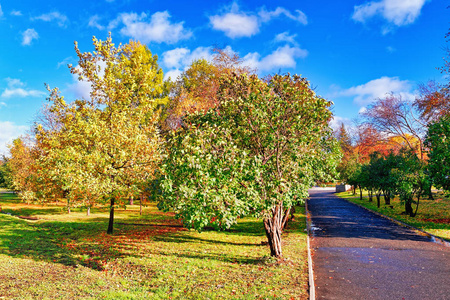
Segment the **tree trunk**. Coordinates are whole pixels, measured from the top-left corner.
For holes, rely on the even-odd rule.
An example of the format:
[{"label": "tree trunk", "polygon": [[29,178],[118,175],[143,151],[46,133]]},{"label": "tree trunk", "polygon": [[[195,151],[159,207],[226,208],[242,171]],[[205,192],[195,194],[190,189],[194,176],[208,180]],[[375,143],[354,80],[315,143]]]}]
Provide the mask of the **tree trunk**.
[{"label": "tree trunk", "polygon": [[413,211],[412,207],[411,203],[412,204],[410,200],[405,200],[405,214],[408,215],[413,216]]},{"label": "tree trunk", "polygon": [[376,193],[377,205],[377,206],[379,209],[381,204],[380,201],[381,203],[380,198],[381,194],[380,193]]},{"label": "tree trunk", "polygon": [[390,192],[385,192],[384,195],[385,205],[390,205]]},{"label": "tree trunk", "polygon": [[140,215],[142,215],[142,204],[144,196],[142,194],[140,197]]},{"label": "tree trunk", "polygon": [[113,232],[114,214],[114,210],[115,198],[113,197],[111,197],[110,204],[110,215],[108,227],[107,232],[107,234],[112,234]]},{"label": "tree trunk", "polygon": [[132,195],[131,197],[130,195],[129,201],[129,205],[133,205],[134,202],[132,201],[134,200]]},{"label": "tree trunk", "polygon": [[370,202],[374,201],[373,200],[373,192],[372,191],[368,191],[369,201]]},{"label": "tree trunk", "polygon": [[90,206],[88,206],[87,209],[87,216],[90,216]]},{"label": "tree trunk", "polygon": [[283,218],[282,223],[282,229],[284,232],[284,230],[287,226],[289,220],[291,208],[286,208],[288,209],[285,209]]},{"label": "tree trunk", "polygon": [[362,188],[363,187],[359,186],[360,194],[360,200],[364,199],[363,198],[362,193]]},{"label": "tree trunk", "polygon": [[353,184],[352,189],[353,195],[356,195],[356,186],[354,185]]},{"label": "tree trunk", "polygon": [[282,256],[281,238],[282,230],[283,210],[282,205],[279,204],[273,208],[272,213],[272,218],[264,218],[264,224],[266,235],[268,239],[269,247],[270,247],[271,255],[277,258],[281,258]]},{"label": "tree trunk", "polygon": [[429,199],[431,200],[435,200],[434,199],[432,192],[432,188],[431,183],[429,187],[427,190]]}]

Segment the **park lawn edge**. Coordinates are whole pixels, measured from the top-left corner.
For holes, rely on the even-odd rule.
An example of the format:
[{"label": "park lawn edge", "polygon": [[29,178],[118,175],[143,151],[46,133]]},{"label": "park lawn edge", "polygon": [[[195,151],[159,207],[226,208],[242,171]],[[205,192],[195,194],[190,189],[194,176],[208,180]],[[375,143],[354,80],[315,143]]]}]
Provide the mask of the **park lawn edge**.
[{"label": "park lawn edge", "polygon": [[380,216],[390,220],[402,226],[407,227],[416,231],[420,234],[429,236],[433,241],[448,247],[450,247],[450,226],[447,228],[441,229],[437,233],[435,230],[427,228],[431,222],[424,222],[417,219],[407,217],[407,216],[396,214],[395,211],[391,211],[384,207],[386,205],[381,205],[380,208],[376,207],[375,202],[370,203],[367,196],[363,196],[363,200],[360,200],[357,192],[356,196],[348,193],[350,192],[343,192],[339,193],[334,194],[342,199],[354,204],[362,208],[372,212]]}]

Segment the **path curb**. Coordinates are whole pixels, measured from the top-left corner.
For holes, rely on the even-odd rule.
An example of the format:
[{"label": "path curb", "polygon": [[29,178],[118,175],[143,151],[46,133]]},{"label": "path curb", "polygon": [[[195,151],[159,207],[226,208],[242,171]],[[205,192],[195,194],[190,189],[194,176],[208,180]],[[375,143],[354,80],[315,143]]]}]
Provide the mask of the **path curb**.
[{"label": "path curb", "polygon": [[307,243],[308,263],[309,284],[309,299],[311,300],[315,300],[315,290],[314,277],[312,259],[310,243],[311,227],[311,217],[310,213],[308,209],[307,200],[305,202],[306,219],[307,231]]},{"label": "path curb", "polygon": [[434,242],[442,245],[448,247],[450,247],[450,242],[440,237],[434,235],[430,233],[403,222],[378,212],[370,209],[366,207],[336,195],[339,198],[355,205],[362,208],[375,214],[391,221],[399,225],[410,229],[427,236]]}]

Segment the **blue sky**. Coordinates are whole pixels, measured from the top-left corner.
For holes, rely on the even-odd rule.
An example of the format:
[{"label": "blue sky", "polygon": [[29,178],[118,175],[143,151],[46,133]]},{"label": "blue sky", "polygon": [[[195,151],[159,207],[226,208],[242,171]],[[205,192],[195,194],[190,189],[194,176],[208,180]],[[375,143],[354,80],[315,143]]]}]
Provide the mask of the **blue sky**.
[{"label": "blue sky", "polygon": [[87,85],[76,81],[67,68],[67,64],[77,64],[73,42],[78,41],[81,51],[92,51],[92,35],[104,40],[110,31],[115,43],[125,43],[132,39],[144,42],[159,59],[159,63],[167,76],[175,77],[187,67],[193,59],[203,57],[209,59],[213,46],[226,47],[238,53],[248,65],[257,68],[260,75],[275,73],[296,73],[308,78],[318,94],[334,102],[335,123],[343,121],[347,123],[358,116],[358,112],[376,98],[393,91],[409,99],[414,99],[418,84],[433,79],[442,82],[443,76],[436,68],[442,66],[446,43],[444,37],[449,28],[450,2],[441,0],[307,1],[303,0],[255,1],[178,1],[126,0],[68,1],[46,0],[37,2],[33,0],[9,1],[0,0],[0,154],[6,151],[6,144],[29,128],[48,95],[44,83],[59,88],[68,100],[87,96],[89,89]]}]

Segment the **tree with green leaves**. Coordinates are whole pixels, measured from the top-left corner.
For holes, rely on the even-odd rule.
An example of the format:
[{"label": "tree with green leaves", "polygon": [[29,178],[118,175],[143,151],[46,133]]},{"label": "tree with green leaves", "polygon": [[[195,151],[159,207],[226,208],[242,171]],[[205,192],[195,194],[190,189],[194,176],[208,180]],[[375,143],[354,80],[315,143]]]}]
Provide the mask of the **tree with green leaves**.
[{"label": "tree with green leaves", "polygon": [[[390,177],[395,183],[396,192],[399,196],[400,200],[405,206],[405,214],[406,214],[412,217],[416,216],[422,194],[430,188],[430,181],[425,171],[426,165],[413,151],[404,149],[395,155],[396,163],[396,167],[392,169]],[[415,211],[413,210],[412,204],[416,205]]]},{"label": "tree with green leaves", "polygon": [[186,226],[200,231],[206,226],[213,226],[219,229],[229,228],[239,218],[249,215],[262,217],[272,257],[282,257],[281,236],[292,207],[308,197],[308,189],[316,179],[329,180],[341,156],[338,144],[333,136],[329,123],[332,115],[329,109],[331,102],[317,96],[311,88],[307,80],[298,76],[276,75],[265,81],[253,75],[231,73],[221,78],[217,94],[218,105],[205,112],[188,113],[183,120],[185,126],[174,133],[168,142],[168,155],[163,165],[163,174],[160,184],[159,207],[166,210],[173,209]]},{"label": "tree with green leaves", "polygon": [[[45,145],[41,163],[47,166],[51,177],[60,181],[69,198],[90,205],[94,202],[109,201],[110,209],[110,217],[107,233],[113,233],[114,209],[124,197],[142,192],[143,183],[151,179],[161,158],[161,140],[158,127],[159,115],[158,106],[166,102],[166,87],[163,81],[163,73],[157,63],[157,57],[153,55],[147,47],[135,41],[116,47],[109,36],[106,41],[97,40],[94,36],[93,41],[95,52],[81,52],[76,44],[75,49],[79,59],[78,66],[69,66],[72,73],[78,75],[79,80],[89,82],[91,86],[90,99],[80,99],[68,104],[57,89],[53,89],[48,100],[52,103],[49,108],[58,127],[49,129],[37,123],[36,128],[36,138],[40,144]],[[80,194],[85,196],[80,200]]]},{"label": "tree with green leaves", "polygon": [[432,181],[434,185],[447,191],[450,191],[450,116],[444,116],[437,122],[433,123],[429,126],[426,141],[426,146],[430,149],[429,152],[428,170]]},{"label": "tree with green leaves", "polygon": [[13,188],[11,174],[11,172],[8,161],[9,159],[5,156],[3,155],[0,159],[0,188],[14,189]]}]

